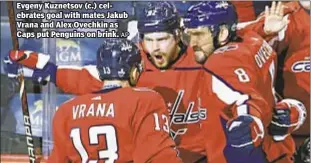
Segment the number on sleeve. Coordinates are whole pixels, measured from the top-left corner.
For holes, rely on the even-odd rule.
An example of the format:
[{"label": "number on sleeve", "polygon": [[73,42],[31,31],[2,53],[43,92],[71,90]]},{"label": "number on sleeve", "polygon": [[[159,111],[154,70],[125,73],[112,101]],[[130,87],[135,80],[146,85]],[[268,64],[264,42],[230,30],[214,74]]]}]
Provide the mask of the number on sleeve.
[{"label": "number on sleeve", "polygon": [[[160,131],[161,130],[160,126],[160,122],[159,117],[157,113],[153,113],[154,118],[155,122],[155,129],[156,131]],[[166,115],[162,114],[162,118],[164,121],[163,127],[162,127],[164,131],[169,133],[169,128],[168,119]]]},{"label": "number on sleeve", "polygon": [[[99,150],[98,153],[99,159],[105,159],[105,162],[110,163],[114,163],[114,162],[118,157],[118,147],[115,127],[111,125],[103,125],[99,126],[94,126],[89,128],[89,144],[92,145],[96,145],[100,143],[98,141],[99,135],[105,135],[106,139],[107,149],[105,150]],[[88,159],[90,163],[97,163],[98,160],[89,160],[88,156],[89,157],[87,152],[82,143],[81,138],[81,133],[79,128],[75,128],[71,130],[70,136],[73,140],[74,146],[80,155],[82,160],[82,163],[86,163]]]},{"label": "number on sleeve", "polygon": [[234,71],[235,73],[238,77],[239,81],[245,83],[250,81],[250,78],[249,77],[243,68],[239,68]]}]

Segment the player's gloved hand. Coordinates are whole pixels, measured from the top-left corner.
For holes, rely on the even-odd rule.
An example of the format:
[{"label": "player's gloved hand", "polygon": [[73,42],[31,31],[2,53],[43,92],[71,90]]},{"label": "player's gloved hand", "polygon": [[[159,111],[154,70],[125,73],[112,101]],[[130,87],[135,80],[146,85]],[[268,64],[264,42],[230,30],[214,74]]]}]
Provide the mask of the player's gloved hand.
[{"label": "player's gloved hand", "polygon": [[57,67],[55,64],[48,62],[49,60],[49,56],[43,54],[37,53],[30,51],[17,51],[11,50],[9,56],[8,56],[4,58],[4,62],[6,65],[6,69],[9,78],[15,78],[18,76],[18,72],[22,67],[23,73],[25,78],[37,82],[41,84],[45,84],[49,81],[56,82],[56,73]]},{"label": "player's gloved hand", "polygon": [[286,27],[289,22],[285,16],[284,18],[284,7],[281,1],[276,4],[275,0],[272,4],[270,8],[267,5],[265,8],[265,16],[264,31],[266,34],[277,33],[281,31],[282,29]]},{"label": "player's gloved hand", "polygon": [[7,57],[5,57],[3,61],[5,65],[4,68],[4,69],[7,74],[9,78],[16,78],[18,76],[18,72],[20,68],[21,68],[23,67],[19,64],[15,62],[13,62],[9,59],[8,55]]},{"label": "player's gloved hand", "polygon": [[263,139],[264,135],[264,128],[262,123],[260,119],[254,116],[248,115],[240,115],[235,118],[229,121],[227,124],[228,144],[235,148],[243,148],[252,149],[259,146],[261,143]]},{"label": "player's gloved hand", "polygon": [[272,135],[274,140],[277,141],[281,141],[283,140],[290,134],[294,131],[300,128],[300,127],[304,122],[306,118],[306,114],[307,115],[305,106],[299,101],[294,99],[283,99],[283,100],[277,103],[274,109],[274,114],[271,122],[268,128],[269,130],[269,134]]},{"label": "player's gloved hand", "polygon": [[21,50],[12,50],[9,52],[9,56],[8,56],[11,61],[15,63],[18,63],[29,68],[33,69],[37,68],[38,69],[43,69],[47,64],[51,56],[40,53],[37,53],[33,51]]}]

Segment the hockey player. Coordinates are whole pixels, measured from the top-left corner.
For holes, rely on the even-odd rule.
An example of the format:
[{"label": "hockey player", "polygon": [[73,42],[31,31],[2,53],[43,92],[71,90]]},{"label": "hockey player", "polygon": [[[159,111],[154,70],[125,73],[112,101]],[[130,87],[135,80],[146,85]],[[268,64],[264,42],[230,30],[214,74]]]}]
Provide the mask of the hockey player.
[{"label": "hockey player", "polygon": [[[132,88],[137,82],[142,70],[141,61],[139,50],[134,43],[122,39],[106,40],[98,50],[97,67],[101,80],[105,80],[102,90],[89,94],[79,96],[62,104],[56,112],[53,121],[53,129],[54,145],[53,150],[48,160],[49,163],[73,162],[96,162],[100,160],[104,160],[111,163],[116,162],[170,162],[177,163],[181,162],[175,149],[175,145],[169,134],[169,119],[166,105],[160,95],[154,91],[146,88]],[[104,71],[109,69],[110,73]],[[127,99],[125,103],[123,99]]]},{"label": "hockey player", "polygon": [[[268,127],[271,121],[274,110],[271,108],[275,108],[276,115],[278,114],[290,119],[274,118],[274,124],[291,126],[288,132],[284,134],[274,125],[269,126],[273,133],[276,139],[283,139],[294,130],[298,129],[304,121],[305,108],[299,101],[291,99],[284,99],[275,106],[274,90],[274,86],[276,62],[276,54],[265,40],[262,39],[258,34],[251,32],[246,33],[241,36],[236,35],[236,31],[237,17],[233,6],[226,2],[202,2],[191,7],[188,11],[188,13],[184,19],[184,23],[186,27],[186,33],[190,35],[190,45],[194,47],[197,61],[201,63],[205,62],[204,67],[218,75],[225,81],[240,91],[248,94],[256,102],[257,108],[253,109],[250,108],[238,110],[233,116],[246,115],[262,121],[265,127],[264,149],[269,161],[276,161],[280,159],[284,162],[291,162],[291,157],[294,151],[294,146],[291,139],[286,140],[279,142],[274,142],[268,133]],[[228,160],[241,163],[255,160],[259,162],[264,162],[264,156],[260,148],[254,148],[262,143],[252,143],[252,137],[246,134],[249,119],[243,119],[237,118],[237,121],[229,122],[227,137],[229,146],[224,144],[224,154]],[[216,151],[212,151],[211,154],[207,153],[209,162],[221,162],[216,158],[221,158],[221,154],[212,159],[212,154]],[[248,159],[242,155],[252,150]],[[239,120],[240,125],[232,129],[230,128]],[[284,154],[289,154],[283,158],[279,158]],[[221,146],[218,142],[214,146]],[[215,149],[217,147],[210,147]]]},{"label": "hockey player", "polygon": [[[268,41],[274,48],[279,56],[278,73],[278,79],[276,82],[276,86],[277,92],[285,98],[294,98],[303,102],[307,109],[308,113],[307,119],[309,119],[310,99],[310,25],[310,1],[295,1],[286,3],[287,4],[273,2],[271,8],[267,7],[265,13],[254,22],[243,29],[243,31],[247,31],[251,30],[258,33]],[[300,145],[304,139],[310,137],[310,122],[303,125],[300,129],[293,133],[297,145]]]}]

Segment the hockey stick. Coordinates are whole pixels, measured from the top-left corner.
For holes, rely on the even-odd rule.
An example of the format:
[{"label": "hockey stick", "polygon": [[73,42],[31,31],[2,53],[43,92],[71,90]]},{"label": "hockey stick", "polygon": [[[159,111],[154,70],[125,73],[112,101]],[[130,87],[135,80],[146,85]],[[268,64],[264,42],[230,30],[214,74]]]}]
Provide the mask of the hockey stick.
[{"label": "hockey stick", "polygon": [[[20,74],[18,76],[18,80],[20,83],[20,96],[22,108],[24,124],[26,136],[26,140],[28,152],[29,160],[31,163],[35,163],[36,158],[35,155],[34,145],[32,132],[31,127],[31,122],[30,118],[28,105],[26,92],[25,89],[25,85],[23,72],[21,67],[20,71],[19,69]],[[12,0],[7,2],[8,6],[8,13],[10,25],[12,42],[13,42],[13,50],[18,50],[19,48],[19,44],[17,36],[17,31],[15,18],[14,7]]]}]

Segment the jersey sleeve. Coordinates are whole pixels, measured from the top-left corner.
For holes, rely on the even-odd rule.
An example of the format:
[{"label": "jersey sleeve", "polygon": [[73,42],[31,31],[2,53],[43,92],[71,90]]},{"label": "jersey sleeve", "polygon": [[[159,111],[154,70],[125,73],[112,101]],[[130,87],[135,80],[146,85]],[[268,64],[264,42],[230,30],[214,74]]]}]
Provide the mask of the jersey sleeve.
[{"label": "jersey sleeve", "polygon": [[177,163],[181,162],[180,158],[178,157],[174,142],[171,138],[169,134],[169,118],[167,109],[164,101],[161,96],[156,93],[152,93],[156,95],[152,95],[147,98],[141,99],[145,101],[140,101],[136,110],[131,124],[133,129],[134,137],[134,143],[135,147],[133,153],[134,162],[168,162]]},{"label": "jersey sleeve", "polygon": [[69,108],[66,108],[66,104],[62,104],[56,112],[53,118],[53,140],[54,144],[53,145],[53,149],[49,157],[48,158],[48,163],[65,162],[69,161],[67,156],[66,153],[64,146],[68,140],[65,139],[67,138],[66,131],[66,120],[67,118],[65,117],[66,113],[64,111]]},{"label": "jersey sleeve", "polygon": [[[206,72],[209,73],[209,77],[204,79],[204,83],[208,83],[204,87],[201,95],[203,99],[202,102],[203,107],[210,107],[210,101],[213,101],[213,111],[217,113],[219,109],[221,115],[225,115],[226,120],[235,116],[243,115],[248,114],[255,116],[258,118],[262,119],[266,118],[263,113],[263,107],[265,108],[269,105],[265,101],[260,95],[256,95],[256,93],[252,93],[253,89],[251,88],[243,89],[248,91],[247,92],[236,89],[232,84],[232,83],[225,80],[217,74],[206,68],[205,69]],[[212,113],[212,111],[209,112]]]},{"label": "jersey sleeve", "polygon": [[[249,94],[243,93],[234,88],[230,83],[228,83],[211,71],[204,67],[205,73],[202,79],[202,83],[205,83],[202,87],[201,99],[201,107],[209,108],[207,117],[205,121],[202,121],[202,125],[203,133],[206,138],[205,141],[205,145],[208,158],[209,162],[226,162],[226,159],[224,155],[223,150],[226,145],[226,136],[225,134],[226,124],[229,120],[235,116],[256,113],[261,113],[261,108],[258,104],[258,100],[264,102],[263,98],[257,97],[251,97]],[[265,127],[261,126],[262,131]]]},{"label": "jersey sleeve", "polygon": [[245,22],[255,20],[256,18],[254,5],[252,1],[231,1],[231,2],[235,7],[238,17],[239,22]]},{"label": "jersey sleeve", "polygon": [[[228,56],[222,57],[220,53],[218,56],[211,56],[207,61],[205,65],[206,69],[214,75],[212,79],[213,82],[212,89],[216,96],[223,102],[225,102],[225,105],[231,105],[234,100],[236,105],[229,110],[233,115],[231,116],[237,116],[243,114],[249,114],[257,117],[263,121],[267,125],[269,124],[272,114],[267,102],[265,100],[260,93],[258,89],[259,81],[263,78],[259,72],[255,67],[254,63],[250,61],[247,61],[247,58],[243,58],[243,61],[235,57],[229,57],[236,54],[229,54]],[[228,64],[217,64],[221,59],[222,62]],[[238,97],[241,97],[242,101],[238,101]],[[247,104],[244,107],[243,103]],[[268,88],[261,88],[264,89],[270,89]],[[228,96],[231,94],[233,96]],[[236,96],[236,99],[233,97]]]},{"label": "jersey sleeve", "polygon": [[58,66],[56,77],[56,85],[62,90],[67,93],[70,93],[78,95],[86,94],[100,90],[103,86],[104,85],[102,81],[100,80],[95,66],[87,66],[83,67],[71,66]]}]

